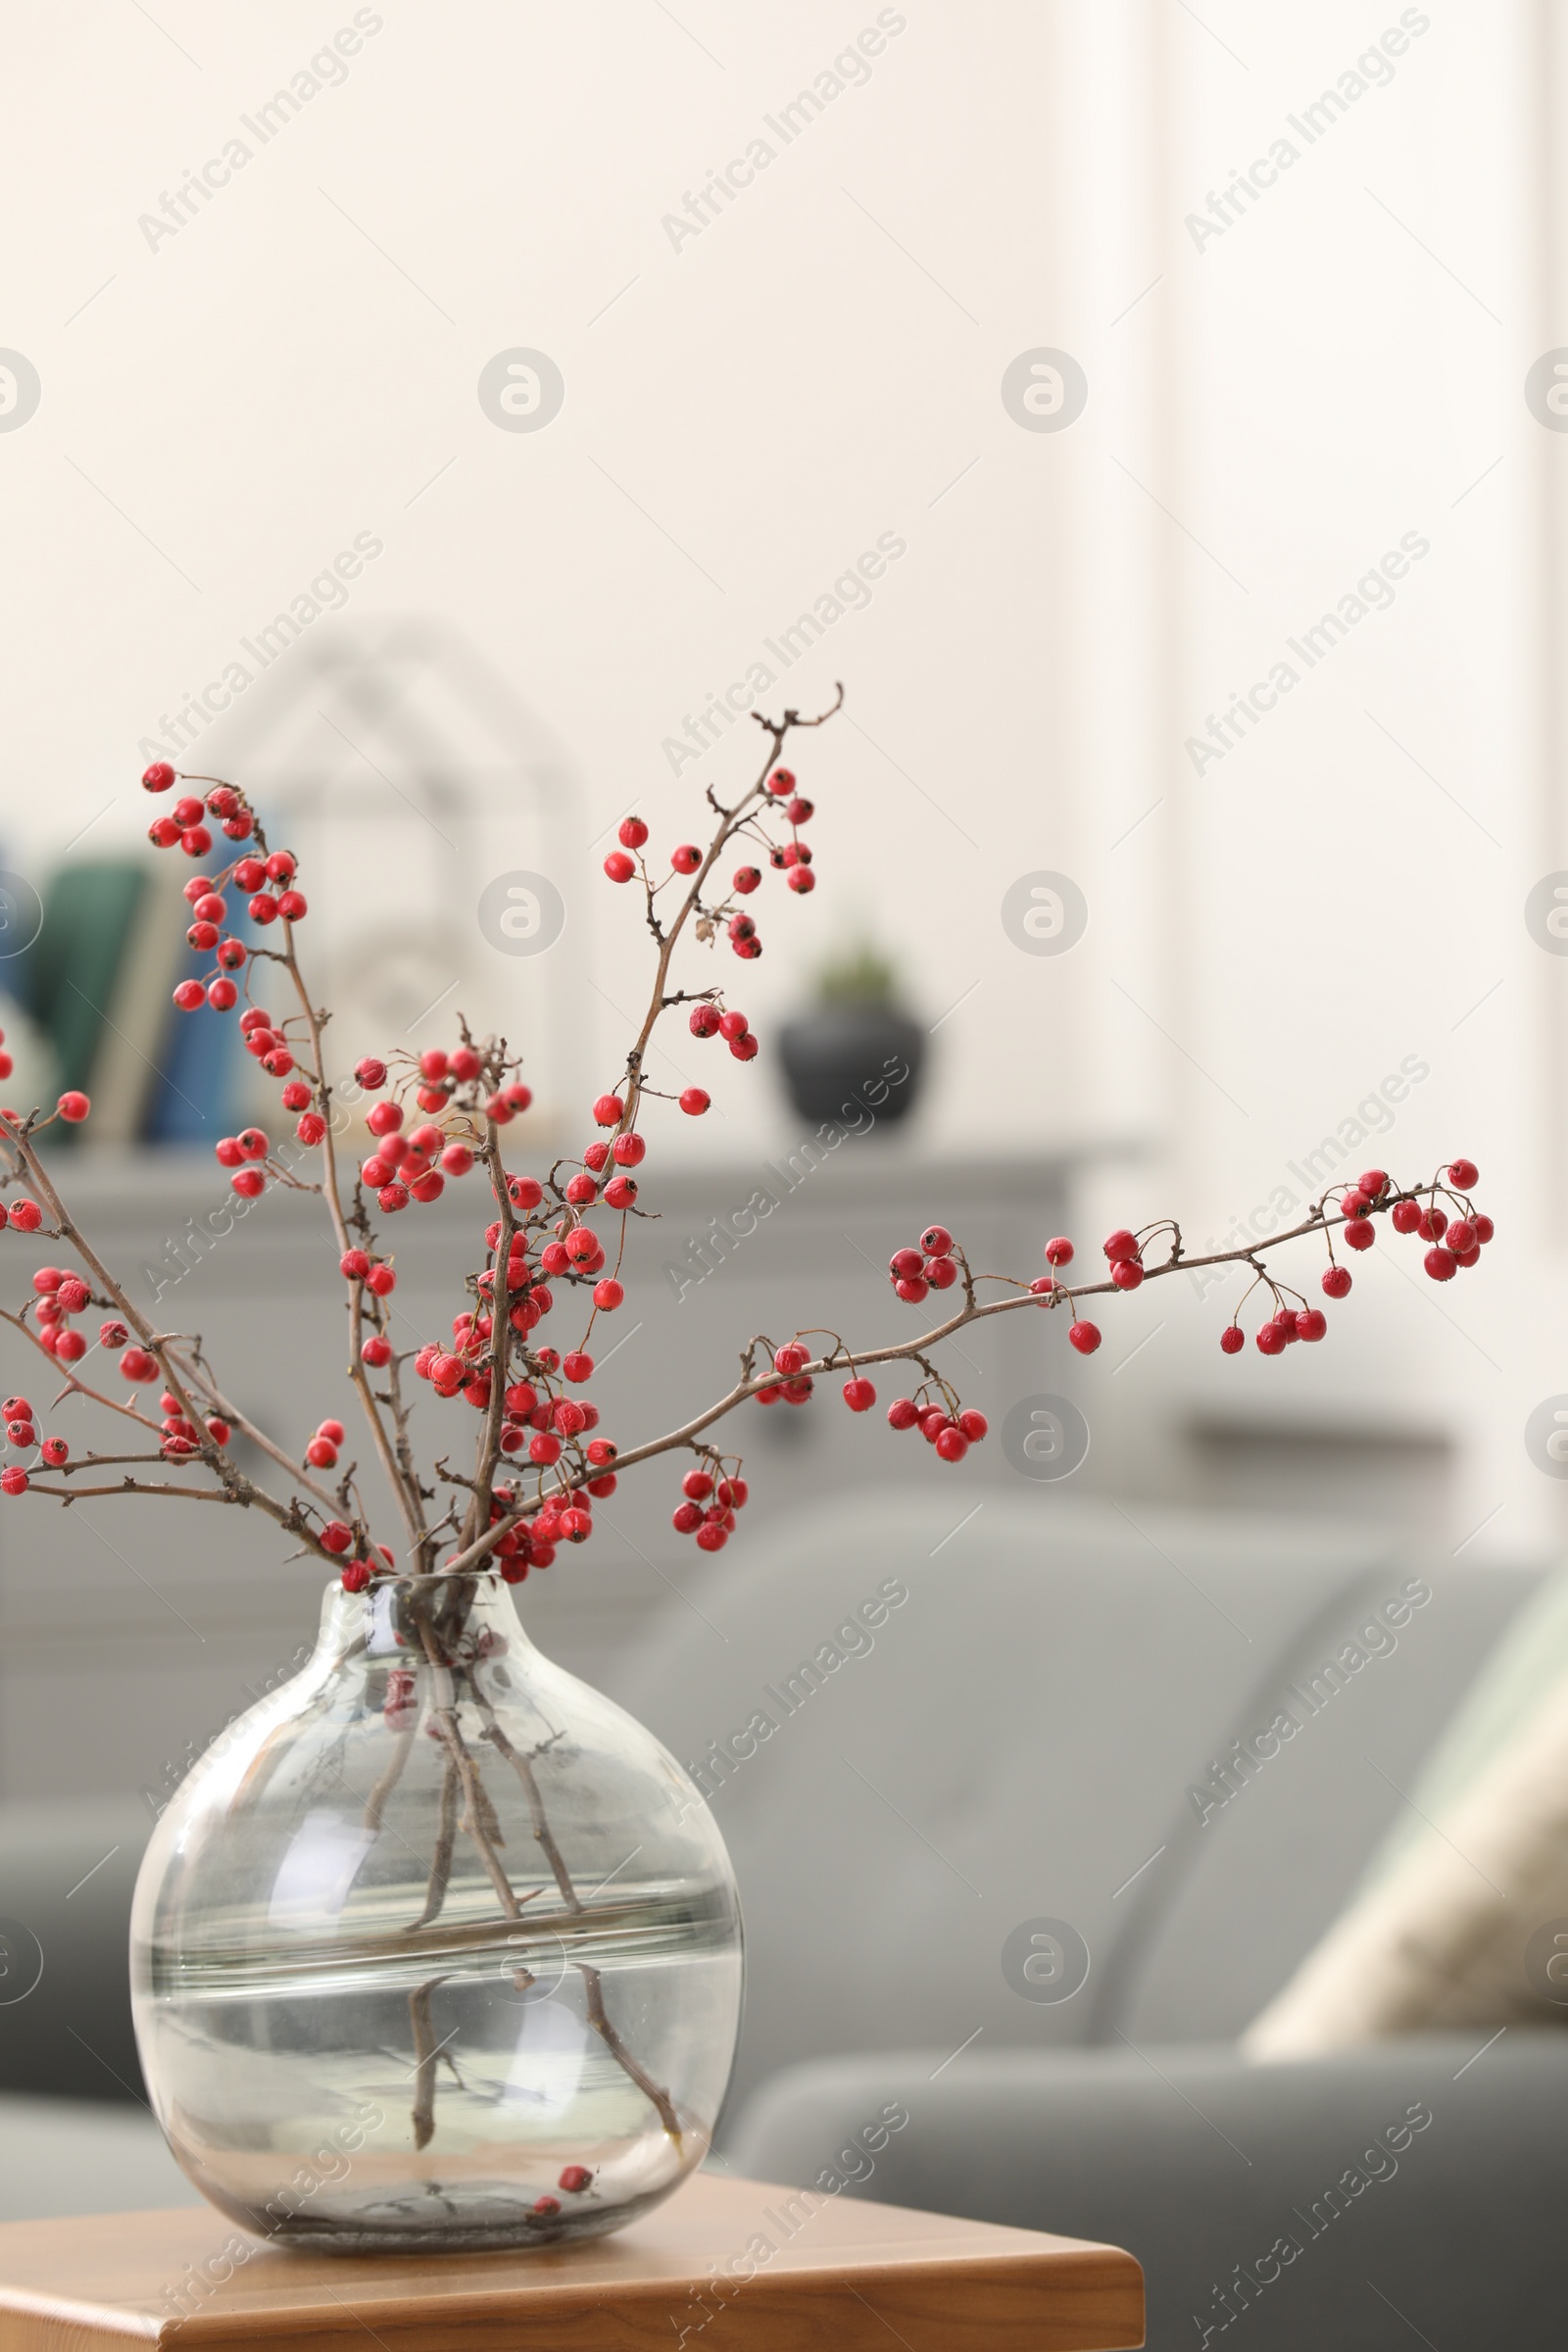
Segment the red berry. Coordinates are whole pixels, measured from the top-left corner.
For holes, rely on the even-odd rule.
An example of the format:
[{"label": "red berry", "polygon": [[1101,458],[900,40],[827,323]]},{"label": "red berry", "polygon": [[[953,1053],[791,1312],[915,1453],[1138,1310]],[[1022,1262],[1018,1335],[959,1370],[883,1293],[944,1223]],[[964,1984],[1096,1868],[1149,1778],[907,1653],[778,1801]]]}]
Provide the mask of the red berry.
[{"label": "red berry", "polygon": [[1495,1231],[1494,1221],[1487,1214],[1476,1215],[1471,1221],[1479,1243],[1484,1245],[1490,1242]]},{"label": "red berry", "polygon": [[695,1006],[689,1016],[688,1024],[691,1034],[700,1038],[710,1037],[720,1031],[722,1017],[716,1005],[710,1003],[701,1003]]},{"label": "red berry", "polygon": [[9,1495],[20,1495],[27,1491],[29,1482],[26,1471],[19,1466],[9,1466],[0,1472],[0,1491]]},{"label": "red berry", "polygon": [[253,1199],[261,1197],[266,1187],[265,1175],[261,1169],[252,1165],[245,1165],[236,1170],[230,1180],[232,1190],[242,1198]]},{"label": "red berry", "polygon": [[1347,1192],[1342,1198],[1339,1204],[1343,1215],[1348,1220],[1362,1216],[1370,1203],[1368,1196],[1364,1195],[1358,1187]]},{"label": "red berry", "polygon": [[341,1446],[346,1436],[344,1425],[334,1418],[324,1419],[319,1425],[317,1435],[325,1439],[332,1444]]},{"label": "red berry", "polygon": [[705,1502],[713,1492],[714,1482],[710,1474],[699,1467],[693,1467],[684,1474],[681,1482],[683,1494],[687,1499],[697,1502]]},{"label": "red berry", "polygon": [[703,1115],[710,1105],[710,1097],[703,1088],[691,1086],[683,1090],[679,1098],[680,1106],[685,1113],[694,1116]]},{"label": "red berry", "polygon": [[612,1178],[605,1188],[604,1198],[606,1204],[616,1210],[629,1209],[635,1201],[639,1190],[635,1180],[624,1175],[616,1175]]},{"label": "red berry", "polygon": [[919,1419],[919,1409],[911,1398],[898,1397],[888,1408],[887,1418],[890,1426],[895,1430],[904,1431],[913,1427]]},{"label": "red berry", "polygon": [[564,2167],[559,2177],[558,2186],[568,2193],[581,2193],[591,2185],[593,2175],[589,2169],[578,2163]]},{"label": "red berry", "polygon": [[941,1459],[951,1462],[961,1460],[968,1450],[968,1442],[958,1427],[950,1424],[938,1433],[935,1440],[935,1451]]},{"label": "red berry", "polygon": [[158,1376],[158,1364],[151,1352],[142,1348],[127,1347],[120,1360],[121,1373],[133,1385],[143,1385]]},{"label": "red berry", "polygon": [[724,1546],[728,1539],[726,1530],[721,1524],[707,1522],[698,1530],[696,1539],[698,1547],[708,1551],[716,1551]]},{"label": "red berry", "polygon": [[733,1057],[746,1061],[756,1058],[760,1050],[759,1042],[755,1035],[749,1034],[730,1041],[729,1050]]},{"label": "red berry", "polygon": [[238,991],[233,980],[219,975],[207,987],[207,1002],[215,1010],[225,1011],[231,1008],[237,1000]]},{"label": "red berry", "polygon": [[796,777],[789,768],[781,766],[772,772],[768,780],[767,787],[768,792],[776,797],[784,797],[794,793],[796,786]]},{"label": "red berry", "polygon": [[942,1290],[953,1286],[958,1279],[959,1270],[956,1261],[951,1257],[944,1255],[927,1259],[922,1268],[922,1276],[931,1288]]},{"label": "red berry", "polygon": [[625,1295],[623,1286],[614,1278],[606,1278],[596,1284],[593,1295],[595,1306],[602,1311],[613,1311],[621,1305]]},{"label": "red berry", "polygon": [[583,1350],[572,1350],[564,1355],[562,1367],[563,1375],[569,1384],[580,1385],[590,1379],[594,1369],[594,1358]]},{"label": "red berry", "polygon": [[1348,1218],[1343,1230],[1343,1240],[1348,1247],[1360,1251],[1371,1248],[1376,1238],[1376,1229],[1371,1219],[1358,1214]]},{"label": "red berry", "polygon": [[1298,1338],[1306,1342],[1318,1342],[1325,1336],[1327,1329],[1327,1319],[1321,1309],[1309,1308],[1296,1312],[1296,1329]]},{"label": "red berry", "polygon": [[1330,1265],[1321,1277],[1321,1286],[1324,1293],[1332,1298],[1341,1299],[1349,1294],[1352,1285],[1349,1270],[1340,1265]]},{"label": "red berry", "polygon": [[953,1236],[947,1228],[939,1224],[932,1224],[921,1234],[919,1248],[925,1257],[940,1257],[950,1255],[953,1246]]},{"label": "red berry", "polygon": [[799,1374],[809,1360],[809,1349],[801,1342],[792,1342],[779,1347],[774,1353],[774,1367],[777,1372],[787,1377]]},{"label": "red berry", "polygon": [[1456,1269],[1456,1259],[1452,1250],[1439,1244],[1425,1253],[1424,1263],[1425,1269],[1431,1278],[1440,1282],[1451,1279]]},{"label": "red berry", "polygon": [[635,1166],[641,1163],[646,1154],[647,1148],[644,1139],[633,1131],[617,1135],[612,1146],[612,1155],[617,1164],[624,1166]]},{"label": "red berry", "polygon": [[350,1548],[353,1541],[352,1528],[339,1521],[327,1522],[321,1531],[318,1540],[323,1547],[334,1554],[340,1554]]},{"label": "red berry", "polygon": [[1369,1202],[1375,1201],[1389,1186],[1388,1172],[1375,1168],[1363,1172],[1357,1181],[1357,1188]]},{"label": "red berry", "polygon": [[373,1367],[380,1368],[390,1361],[393,1353],[391,1343],[384,1335],[372,1333],[365,1339],[362,1348],[363,1359]]},{"label": "red berry", "polygon": [[180,837],[180,829],[170,816],[165,815],[155,820],[148,830],[148,837],[153,845],[162,849],[172,847]]},{"label": "red berry", "polygon": [[695,1534],[704,1523],[704,1517],[700,1505],[690,1500],[678,1505],[672,1516],[672,1524],[676,1531],[683,1534]]},{"label": "red berry", "polygon": [[327,1122],[318,1111],[307,1111],[300,1116],[295,1130],[299,1140],[311,1148],[318,1145],[323,1140],[327,1131]]},{"label": "red berry", "polygon": [[719,1015],[717,1025],[719,1033],[729,1042],[734,1043],[745,1038],[750,1030],[747,1016],[737,1010],[729,1009]]},{"label": "red berry", "polygon": [[732,886],[739,895],[748,895],[758,888],[762,878],[760,868],[749,865],[743,865],[736,870],[732,878]]},{"label": "red berry", "polygon": [[846,1383],[843,1390],[844,1400],[852,1411],[858,1413],[868,1410],[876,1402],[876,1392],[872,1382],[862,1377],[855,1377]]},{"label": "red berry", "polygon": [[1458,1191],[1468,1192],[1474,1189],[1479,1180],[1479,1170],[1475,1163],[1467,1158],[1459,1158],[1449,1164],[1447,1171],[1448,1182]]},{"label": "red berry", "polygon": [[814,889],[816,878],[813,871],[808,865],[798,864],[791,868],[787,876],[787,884],[790,889],[802,895],[808,894]]},{"label": "red berry", "polygon": [[1074,1254],[1073,1243],[1064,1237],[1054,1237],[1046,1244],[1044,1253],[1049,1263],[1054,1266],[1061,1266],[1070,1262]]},{"label": "red berry", "polygon": [[401,1105],[391,1099],[374,1103],[367,1115],[367,1124],[370,1132],[379,1138],[398,1132],[403,1127],[405,1114]]},{"label": "red berry", "polygon": [[1085,1354],[1093,1353],[1101,1345],[1102,1335],[1098,1327],[1090,1321],[1082,1320],[1071,1325],[1068,1335],[1069,1342],[1078,1352]]},{"label": "red berry", "polygon": [[916,1276],[900,1278],[894,1285],[896,1295],[906,1302],[915,1304],[922,1303],[928,1294],[929,1285],[921,1274]]},{"label": "red berry", "polygon": [[957,1426],[970,1444],[980,1443],[988,1433],[989,1425],[986,1416],[975,1408],[965,1408],[957,1415]]},{"label": "red berry", "polygon": [[1131,1291],[1140,1286],[1144,1278],[1144,1269],[1135,1257],[1113,1259],[1110,1268],[1110,1278],[1114,1286],[1123,1291]]},{"label": "red berry", "polygon": [[117,1318],[101,1322],[99,1334],[99,1345],[106,1349],[112,1351],[124,1347],[129,1338],[128,1328]]},{"label": "red berry", "polygon": [[344,1590],[351,1593],[358,1593],[367,1588],[370,1580],[370,1569],[367,1561],[359,1560],[346,1564],[342,1572],[341,1580]]},{"label": "red berry", "polygon": [[639,849],[646,844],[649,837],[649,828],[643,820],[635,816],[629,816],[622,820],[618,828],[618,838],[622,846],[629,850]]},{"label": "red berry", "polygon": [[622,885],[634,878],[636,871],[635,860],[623,851],[617,850],[608,855],[603,861],[603,870],[612,881]]},{"label": "red berry", "polygon": [[385,1214],[399,1213],[407,1204],[410,1197],[408,1189],[401,1182],[393,1181],[382,1186],[377,1193],[378,1205]]},{"label": "red berry", "polygon": [[1245,1335],[1239,1325],[1233,1323],[1223,1329],[1220,1335],[1221,1349],[1229,1355],[1241,1351],[1245,1345]]},{"label": "red berry", "polygon": [[922,1253],[918,1249],[905,1248],[896,1251],[890,1259],[890,1274],[894,1280],[918,1277],[922,1272],[924,1261]]},{"label": "red berry", "polygon": [[86,1094],[76,1090],[70,1090],[60,1096],[57,1106],[59,1115],[70,1123],[77,1123],[86,1119],[90,1108],[89,1099]]},{"label": "red berry", "polygon": [[1448,1223],[1446,1212],[1434,1204],[1425,1211],[1418,1222],[1417,1231],[1421,1238],[1430,1242],[1442,1241]]},{"label": "red berry", "polygon": [[1283,1353],[1287,1345],[1286,1334],[1277,1321],[1271,1320],[1261,1325],[1256,1334],[1256,1345],[1259,1350],[1268,1355]]},{"label": "red berry", "polygon": [[337,1447],[329,1441],[318,1436],[306,1447],[306,1461],[316,1468],[331,1468],[338,1460]]},{"label": "red berry", "polygon": [[1412,1200],[1401,1200],[1395,1204],[1391,1212],[1391,1221],[1395,1229],[1401,1234],[1409,1234],[1418,1228],[1422,1212],[1418,1203]]},{"label": "red berry", "polygon": [[143,771],[141,781],[144,789],[153,793],[161,793],[171,788],[176,779],[174,768],[169,762],[160,760],[152,763]]},{"label": "red berry", "polygon": [[1136,1236],[1127,1228],[1114,1230],[1103,1243],[1103,1253],[1111,1263],[1127,1261],[1136,1258],[1139,1247]]},{"label": "red berry", "polygon": [[190,978],[178,984],[172,993],[173,1003],[182,1010],[193,1011],[206,1003],[206,992],[201,982]]},{"label": "red berry", "polygon": [[683,874],[694,873],[702,863],[702,853],[695,845],[685,844],[677,847],[671,854],[671,863],[674,869]]},{"label": "red berry", "polygon": [[386,1065],[379,1059],[367,1056],[357,1063],[354,1074],[360,1085],[368,1091],[373,1092],[385,1085],[387,1076]]},{"label": "red berry", "polygon": [[1448,1227],[1445,1238],[1447,1247],[1455,1255],[1461,1257],[1478,1248],[1479,1240],[1475,1225],[1472,1221],[1462,1218],[1454,1220]]}]

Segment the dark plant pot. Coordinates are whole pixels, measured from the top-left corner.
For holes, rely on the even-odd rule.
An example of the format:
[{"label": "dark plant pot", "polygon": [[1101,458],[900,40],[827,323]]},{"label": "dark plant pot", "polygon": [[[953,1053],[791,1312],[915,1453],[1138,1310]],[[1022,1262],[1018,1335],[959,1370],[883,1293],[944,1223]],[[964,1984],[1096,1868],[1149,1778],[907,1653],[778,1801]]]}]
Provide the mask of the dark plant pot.
[{"label": "dark plant pot", "polygon": [[791,1101],[801,1117],[815,1124],[842,1119],[855,1126],[863,1125],[867,1112],[877,1123],[899,1121],[907,1115],[917,1093],[927,1040],[922,1026],[890,1004],[846,1003],[820,1004],[787,1022],[780,1035],[780,1053]]}]

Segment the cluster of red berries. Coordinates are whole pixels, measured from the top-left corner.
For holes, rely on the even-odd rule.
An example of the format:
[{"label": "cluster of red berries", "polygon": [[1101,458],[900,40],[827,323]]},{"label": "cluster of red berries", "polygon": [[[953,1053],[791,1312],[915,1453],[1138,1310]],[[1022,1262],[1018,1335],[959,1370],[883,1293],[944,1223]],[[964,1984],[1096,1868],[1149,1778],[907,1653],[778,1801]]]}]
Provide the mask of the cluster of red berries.
[{"label": "cluster of red berries", "polygon": [[[802,895],[815,887],[811,849],[800,839],[799,829],[814,814],[814,804],[797,793],[797,779],[791,770],[780,765],[767,779],[767,792],[775,804],[781,803],[791,829],[789,841],[775,844],[765,833],[758,832],[772,867],[785,873],[788,887]],[[712,907],[699,908],[710,928],[722,923],[734,953],[743,959],[754,960],[762,951],[755,916],[732,904],[735,898],[749,898],[763,880],[760,867],[745,862],[731,876],[730,896]],[[640,873],[651,901],[656,888],[638,855],[649,840],[649,827],[639,816],[627,816],[618,827],[619,846],[604,859],[604,871],[614,884],[626,884]],[[682,878],[700,874],[705,866],[704,852],[694,843],[681,843],[670,854],[671,871]],[[694,1015],[694,1034],[709,1035],[713,1031],[697,1027]]]},{"label": "cluster of red berries", "polygon": [[[1480,1179],[1476,1163],[1462,1157],[1447,1164],[1447,1190],[1435,1182],[1426,1192],[1426,1205],[1417,1192],[1394,1197],[1391,1178],[1383,1168],[1368,1169],[1339,1200],[1344,1244],[1358,1252],[1371,1249],[1377,1236],[1373,1215],[1387,1208],[1394,1229],[1431,1244],[1424,1257],[1425,1272],[1436,1281],[1448,1281],[1460,1267],[1473,1267],[1495,1229],[1492,1218],[1475,1212],[1466,1197]],[[1278,1355],[1295,1341],[1318,1342],[1329,1327],[1322,1310],[1303,1305],[1293,1309],[1275,1291],[1276,1310],[1254,1333],[1256,1348],[1266,1355]],[[1330,1244],[1330,1263],[1321,1276],[1321,1289],[1330,1299],[1344,1299],[1353,1287],[1349,1269],[1334,1260]],[[1219,1335],[1223,1352],[1240,1353],[1246,1342],[1239,1323],[1234,1320]],[[1440,1188],[1462,1213],[1451,1220],[1437,1199]]]},{"label": "cluster of red berries", "polygon": [[939,1458],[952,1464],[963,1459],[971,1446],[984,1440],[990,1426],[984,1413],[969,1407],[954,1412],[946,1401],[920,1400],[927,1396],[923,1389],[919,1397],[898,1397],[889,1405],[887,1417],[890,1426],[898,1432],[917,1428],[928,1444],[933,1446]]},{"label": "cluster of red berries", "polygon": [[[203,819],[210,814],[219,820],[226,837],[242,842],[254,832],[254,817],[234,788],[220,784],[212,788],[203,799],[188,794],[174,804],[171,814],[155,819],[148,836],[156,848],[169,848],[178,844],[191,858],[206,857],[213,845],[213,836]],[[171,789],[178,779],[172,766],[167,761],[155,761],[144,770],[141,780],[145,791],[159,795]]]},{"label": "cluster of red berries", "polygon": [[159,1376],[159,1364],[150,1349],[129,1346],[130,1334],[126,1323],[117,1318],[103,1320],[99,1328],[99,1346],[110,1353],[119,1353],[121,1374],[133,1386],[146,1385]]},{"label": "cluster of red berries", "polygon": [[[0,1415],[4,1418],[7,1444],[17,1451],[31,1451],[38,1444],[34,1412],[31,1403],[23,1396],[11,1396],[0,1404]],[[0,1474],[0,1491],[12,1496],[25,1493],[28,1487],[28,1472],[21,1465],[8,1465]]]},{"label": "cluster of red berries", "polygon": [[681,1482],[682,1500],[674,1510],[671,1523],[677,1533],[694,1537],[698,1547],[710,1553],[721,1549],[737,1527],[736,1513],[747,1504],[750,1490],[747,1482],[737,1474],[727,1474],[718,1455],[705,1455],[698,1465],[686,1471]]},{"label": "cluster of red berries", "polygon": [[716,1035],[724,1038],[734,1058],[744,1061],[755,1059],[760,1050],[759,1040],[750,1029],[748,1017],[737,1009],[723,1008],[709,1000],[697,1004],[689,1016],[688,1024],[691,1034],[698,1039],[707,1039]]},{"label": "cluster of red berries", "polygon": [[161,1449],[166,1457],[172,1459],[184,1458],[199,1451],[204,1434],[220,1446],[226,1446],[232,1434],[229,1424],[217,1414],[207,1416],[201,1430],[184,1414],[178,1398],[167,1390],[160,1397],[161,1425]]},{"label": "cluster of red berries", "polygon": [[934,1223],[921,1234],[918,1246],[902,1248],[891,1255],[888,1276],[898,1298],[914,1305],[923,1301],[931,1290],[946,1290],[958,1280],[960,1268],[953,1254],[954,1241],[949,1229]]},{"label": "cluster of red berries", "polygon": [[87,1338],[72,1325],[72,1318],[80,1314],[90,1303],[89,1286],[75,1275],[51,1265],[35,1269],[31,1280],[34,1292],[33,1315],[37,1339],[46,1351],[66,1365],[78,1361],[87,1352]]},{"label": "cluster of red berries", "polygon": [[803,1343],[793,1342],[776,1348],[773,1359],[773,1370],[781,1377],[766,1383],[756,1392],[757,1402],[769,1406],[781,1400],[798,1406],[809,1400],[813,1392],[813,1382],[804,1369],[810,1359],[810,1351]]},{"label": "cluster of red berries", "polygon": [[[4,1419],[6,1442],[14,1450],[27,1452],[37,1448],[40,1466],[53,1469],[63,1466],[70,1458],[69,1444],[64,1438],[51,1437],[38,1441],[34,1408],[23,1396],[12,1396],[0,1403],[0,1418]],[[24,1466],[13,1464],[0,1471],[0,1492],[14,1495],[26,1493],[29,1484],[28,1473]]]}]

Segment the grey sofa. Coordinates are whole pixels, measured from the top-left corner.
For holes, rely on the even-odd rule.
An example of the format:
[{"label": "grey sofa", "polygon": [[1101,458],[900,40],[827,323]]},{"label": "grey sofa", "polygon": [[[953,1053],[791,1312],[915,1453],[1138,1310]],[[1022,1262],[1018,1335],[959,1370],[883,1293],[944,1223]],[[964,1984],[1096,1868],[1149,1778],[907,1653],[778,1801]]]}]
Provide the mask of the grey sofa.
[{"label": "grey sofa", "polygon": [[[706,1776],[741,1880],[749,1932],[749,1999],[723,2151],[739,2171],[807,2185],[829,2170],[849,2193],[1122,2242],[1146,2264],[1152,2345],[1240,2342],[1262,2348],[1561,2344],[1568,2311],[1559,2221],[1568,2187],[1568,2036],[1547,2033],[1412,2040],[1307,2065],[1250,2067],[1229,2045],[1335,1916],[1413,1788],[1425,1756],[1537,1576],[1410,1559],[1378,1536],[1079,1504],[1054,1487],[971,1507],[956,1480],[951,1523],[933,1522],[927,1500],[875,1496],[752,1555],[726,1553],[700,1587],[688,1622],[618,1695]],[[1067,1998],[1047,1999],[1061,1935],[1023,1983],[1017,1936],[1042,1921],[1064,1923],[1087,1945],[1088,1977]],[[1294,1685],[1301,1730],[1260,1766],[1219,1777],[1233,1741],[1269,1723]],[[866,1634],[854,1612],[891,1579],[908,1593]],[[910,2121],[881,2148],[867,2147],[865,2127],[896,2099]],[[1359,1668],[1320,1672],[1363,1627]]]},{"label": "grey sofa", "polygon": [[[1534,1575],[1411,1561],[1379,1537],[1079,1503],[1053,1486],[980,1502],[954,1479],[951,1520],[933,1519],[928,1499],[888,1494],[832,1505],[720,1556],[689,1592],[682,1624],[612,1690],[701,1775],[737,1863],[749,1928],[749,2005],[719,2160],[763,2177],[809,2183],[829,2167],[850,2192],[1117,2240],[1141,2256],[1149,2277],[1152,2344],[1218,2342],[1235,2326],[1256,2347],[1559,2343],[1564,2329],[1555,2231],[1568,2178],[1568,2042],[1546,2034],[1403,2043],[1306,2066],[1252,2068],[1227,2047],[1348,1895],[1480,1663],[1536,1583]],[[186,2192],[140,2108],[123,1999],[123,1916],[144,1818],[92,1806],[0,1816],[0,1914],[30,1923],[49,1956],[37,1990],[0,2015],[0,2201],[9,2214],[170,2201]],[[1226,1752],[1274,1715],[1289,1685],[1301,1693],[1299,1734],[1248,1774]],[[1339,1683],[1319,1671],[1358,1630],[1379,1624]],[[865,2129],[892,2098],[909,2125],[874,2149]]]}]

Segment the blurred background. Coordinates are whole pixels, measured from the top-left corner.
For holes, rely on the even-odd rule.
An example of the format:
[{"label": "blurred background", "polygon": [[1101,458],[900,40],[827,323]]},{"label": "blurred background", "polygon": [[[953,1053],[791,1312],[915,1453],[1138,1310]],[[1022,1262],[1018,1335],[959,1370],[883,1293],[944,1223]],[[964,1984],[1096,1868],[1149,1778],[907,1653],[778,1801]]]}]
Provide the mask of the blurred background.
[{"label": "blurred background", "polygon": [[[453,1042],[458,1008],[523,1041],[539,1162],[585,1140],[585,1104],[617,1072],[649,962],[637,907],[600,874],[616,820],[635,808],[665,849],[759,757],[750,709],[846,707],[798,748],[819,887],[760,898],[765,955],[732,990],[764,1043],[749,1067],[678,1035],[657,1078],[712,1085],[712,1116],[656,1120],[626,1337],[598,1393],[623,1441],[717,1391],[751,1330],[825,1320],[872,1339],[908,1331],[877,1269],[936,1215],[990,1263],[1034,1276],[1044,1236],[1179,1216],[1191,1250],[1275,1230],[1330,1179],[1380,1163],[1407,1182],[1467,1151],[1499,1232],[1480,1273],[1439,1291],[1385,1232],[1320,1348],[1220,1355],[1241,1281],[1173,1280],[1106,1311],[1101,1354],[1070,1363],[1043,1320],[967,1337],[950,1367],[998,1433],[959,1472],[828,1407],[757,1418],[754,1519],[868,1482],[927,1483],[945,1527],[1001,1488],[1050,1521],[1063,1494],[1283,1510],[1360,1543],[1389,1530],[1470,1564],[1543,1559],[1561,1538],[1565,1471],[1526,1426],[1563,1389],[1564,1193],[1561,698],[1564,310],[1561,11],[1546,6],[1275,10],[1237,1],[744,10],[728,0],[247,12],[89,0],[12,22],[0,167],[12,230],[0,341],[8,741],[0,809],[8,1100],[26,1107],[69,1080],[96,1101],[70,1178],[146,1297],[210,1348],[291,1450],[339,1400],[335,1278],[304,1202],[275,1195],[217,1241],[214,1136],[266,1106],[216,1016],[174,1017],[177,862],[147,850],[146,761],[242,780],[304,861],[309,944],[340,1067],[368,1049]],[[280,1568],[259,1530],[178,1526],[139,1504],[7,1512],[0,1533],[0,1797],[161,1785],[311,1632],[313,1568]],[[544,1645],[607,1688],[669,1613],[698,1605],[659,1474],[626,1484],[598,1538],[527,1595]],[[924,1042],[918,1091],[813,1169],[775,1047],[847,958]],[[471,1205],[452,1194],[396,1230],[408,1333],[440,1329],[470,1244]],[[1078,1413],[1059,1479],[1000,1442],[1008,1415],[1047,1396]],[[89,1674],[100,1737],[60,1734],[60,1693]],[[711,1236],[762,1185],[781,1207],[741,1245]]]}]

